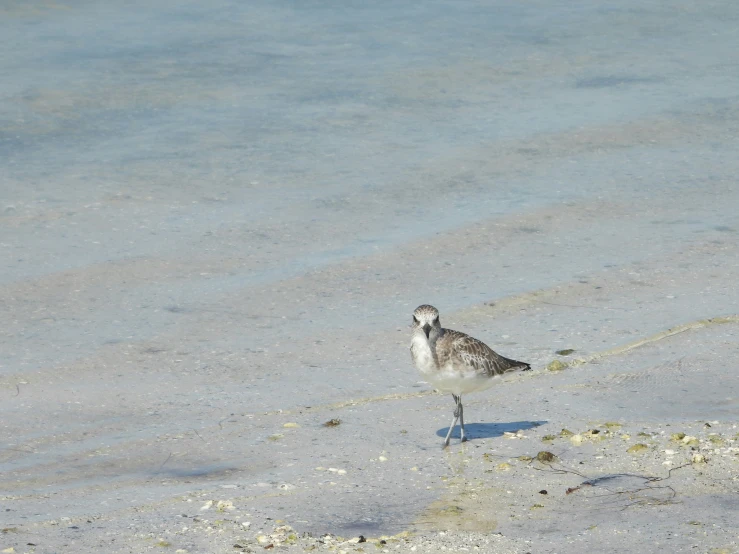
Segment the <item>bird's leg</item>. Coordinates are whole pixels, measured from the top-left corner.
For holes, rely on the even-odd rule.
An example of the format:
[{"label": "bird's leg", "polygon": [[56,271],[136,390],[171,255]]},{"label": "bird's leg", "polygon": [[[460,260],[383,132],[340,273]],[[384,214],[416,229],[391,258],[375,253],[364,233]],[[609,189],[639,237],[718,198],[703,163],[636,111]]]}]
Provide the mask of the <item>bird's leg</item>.
[{"label": "bird's leg", "polygon": [[446,448],[449,444],[452,431],[454,427],[459,419],[460,412],[459,411],[459,397],[455,395],[452,396],[457,404],[454,413],[454,418],[446,436],[445,440],[441,448]]},{"label": "bird's leg", "polygon": [[464,423],[463,412],[463,407],[461,399],[461,394],[458,398],[459,402],[458,401],[459,419],[461,431],[460,433],[461,437],[461,442],[467,441],[467,437],[465,435]]}]

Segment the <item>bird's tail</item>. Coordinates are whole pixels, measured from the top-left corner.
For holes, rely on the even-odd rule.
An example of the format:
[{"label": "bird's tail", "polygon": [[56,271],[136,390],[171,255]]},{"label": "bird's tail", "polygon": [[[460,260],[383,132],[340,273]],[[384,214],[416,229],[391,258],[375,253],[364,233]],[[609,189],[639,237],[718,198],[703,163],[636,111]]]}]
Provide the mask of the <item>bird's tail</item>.
[{"label": "bird's tail", "polygon": [[510,366],[503,371],[506,373],[510,372],[523,371],[527,371],[531,370],[531,366],[528,363],[505,358],[505,360]]}]

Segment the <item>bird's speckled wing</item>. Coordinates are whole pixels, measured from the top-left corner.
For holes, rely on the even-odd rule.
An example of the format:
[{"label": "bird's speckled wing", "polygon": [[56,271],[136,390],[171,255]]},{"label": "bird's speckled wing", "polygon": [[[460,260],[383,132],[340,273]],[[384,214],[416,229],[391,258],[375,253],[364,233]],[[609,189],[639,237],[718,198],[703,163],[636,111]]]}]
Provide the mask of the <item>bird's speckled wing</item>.
[{"label": "bird's speckled wing", "polygon": [[520,370],[530,370],[530,364],[506,358],[498,354],[482,342],[466,334],[456,331],[445,329],[439,341],[437,351],[439,358],[439,365],[444,366],[449,360],[456,365],[462,364],[475,370],[484,373],[489,376],[501,375],[508,372]]}]

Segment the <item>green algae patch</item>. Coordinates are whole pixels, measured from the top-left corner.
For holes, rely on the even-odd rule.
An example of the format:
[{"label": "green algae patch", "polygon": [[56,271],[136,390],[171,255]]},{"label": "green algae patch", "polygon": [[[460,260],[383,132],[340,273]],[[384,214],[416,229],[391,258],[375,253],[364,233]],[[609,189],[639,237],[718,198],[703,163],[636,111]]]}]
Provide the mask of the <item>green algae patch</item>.
[{"label": "green algae patch", "polygon": [[542,463],[551,463],[556,461],[559,459],[555,455],[550,452],[546,451],[541,451],[536,455],[536,460]]},{"label": "green algae patch", "polygon": [[499,488],[489,487],[486,481],[482,479],[453,479],[446,493],[443,497],[433,502],[422,512],[414,523],[414,529],[425,531],[437,531],[441,529],[452,531],[492,532],[497,526],[497,517],[500,512],[500,497],[504,491]]},{"label": "green algae patch", "polygon": [[448,515],[460,515],[465,511],[460,506],[452,505],[440,509],[439,511],[441,514]]},{"label": "green algae patch", "polygon": [[628,450],[627,448],[627,453],[633,454],[637,454],[644,453],[644,451],[648,450],[648,446],[642,443],[637,443],[629,448]]},{"label": "green algae patch", "polygon": [[559,360],[554,360],[547,365],[547,370],[554,372],[561,371],[568,367],[568,364],[565,363]]}]

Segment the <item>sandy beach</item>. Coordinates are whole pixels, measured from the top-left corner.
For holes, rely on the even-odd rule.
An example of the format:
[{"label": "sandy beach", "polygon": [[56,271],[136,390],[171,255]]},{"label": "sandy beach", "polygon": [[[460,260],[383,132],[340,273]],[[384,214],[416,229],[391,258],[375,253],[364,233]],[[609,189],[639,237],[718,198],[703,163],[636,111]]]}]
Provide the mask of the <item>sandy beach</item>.
[{"label": "sandy beach", "polygon": [[[0,5],[0,324],[0,553],[117,552],[481,552],[486,553],[739,552],[739,70],[739,6],[731,2],[438,2],[428,3],[39,1]],[[409,352],[411,313],[424,302],[440,308],[442,325],[476,336],[505,356],[530,363],[534,371],[513,375],[464,400],[468,442],[440,448],[455,407],[451,397],[433,391],[412,366]]]}]

